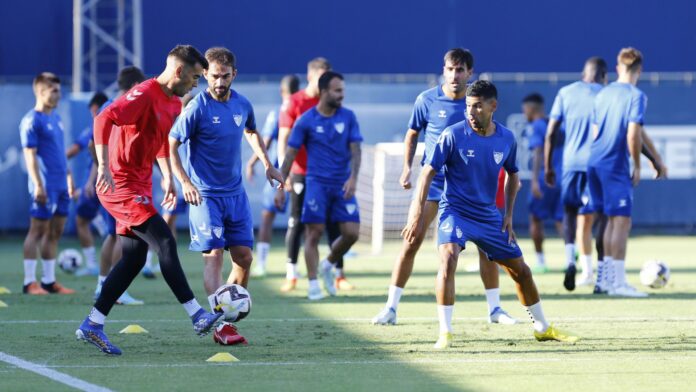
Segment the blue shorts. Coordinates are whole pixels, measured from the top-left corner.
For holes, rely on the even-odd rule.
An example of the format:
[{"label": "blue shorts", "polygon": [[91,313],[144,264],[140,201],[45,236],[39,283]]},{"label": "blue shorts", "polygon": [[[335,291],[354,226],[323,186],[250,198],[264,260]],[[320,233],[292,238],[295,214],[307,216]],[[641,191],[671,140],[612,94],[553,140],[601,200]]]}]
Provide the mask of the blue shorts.
[{"label": "blue shorts", "polygon": [[275,205],[274,198],[277,190],[266,181],[263,191],[263,195],[262,206],[263,210],[266,210],[273,213],[285,213],[289,199],[289,195],[286,191],[285,203],[282,209],[278,209]]},{"label": "blue shorts", "polygon": [[185,214],[187,211],[187,207],[188,205],[183,197],[177,197],[177,202],[176,206],[172,209],[162,207],[163,214],[166,213],[172,215],[178,215]]},{"label": "blue shorts", "polygon": [[564,171],[562,175],[561,197],[562,201],[565,206],[579,208],[578,213],[581,214],[590,214],[595,212],[589,190],[587,172],[583,171]]},{"label": "blue shorts", "polygon": [[427,201],[434,201],[439,203],[444,192],[445,180],[444,173],[440,172],[435,175],[432,181],[431,185],[428,192]]},{"label": "blue shorts", "polygon": [[99,211],[105,223],[107,231],[107,235],[115,236],[116,234],[116,221],[114,217],[110,215],[106,209],[102,206],[101,205]]},{"label": "blue shorts", "polygon": [[518,245],[514,242],[508,244],[508,232],[501,232],[502,224],[502,216],[498,221],[490,222],[482,222],[461,216],[447,207],[440,210],[438,229],[438,245],[442,245],[448,243],[456,243],[464,249],[467,241],[471,241],[488,256],[489,260],[506,260],[521,257],[522,253]]},{"label": "blue shorts", "polygon": [[326,224],[327,218],[334,222],[360,222],[358,205],[355,196],[347,200],[344,199],[342,185],[330,185],[322,184],[310,179],[306,179],[306,185],[304,201],[302,211],[302,223],[317,223]]},{"label": "blue shorts", "polygon": [[591,167],[588,170],[588,180],[591,199],[594,207],[597,212],[602,212],[608,216],[631,216],[633,200],[633,188],[630,176],[626,173],[618,173],[614,171],[604,170]]},{"label": "blue shorts", "polygon": [[197,206],[191,205],[189,213],[189,223],[191,239],[189,250],[201,252],[237,246],[245,246],[253,249],[253,225],[250,205],[246,193],[242,191],[239,195],[225,197],[209,196],[203,196],[201,204]]},{"label": "blue shorts", "polygon": [[553,219],[560,222],[563,218],[563,206],[561,202],[561,190],[557,187],[548,187],[540,178],[540,188],[543,195],[541,199],[534,198],[530,189],[528,199],[528,205],[530,214],[535,218],[539,220],[546,220]]},{"label": "blue shorts", "polygon": [[91,197],[86,196],[83,188],[79,196],[76,209],[76,214],[80,217],[88,221],[92,220],[96,217],[99,212],[99,209],[101,205],[97,196],[96,193]]},{"label": "blue shorts", "polygon": [[33,200],[35,195],[31,194],[32,202],[30,209],[30,217],[37,219],[46,220],[51,219],[54,215],[63,216],[67,216],[69,212],[70,198],[67,190],[55,192],[47,191],[47,202],[44,204],[40,204]]}]

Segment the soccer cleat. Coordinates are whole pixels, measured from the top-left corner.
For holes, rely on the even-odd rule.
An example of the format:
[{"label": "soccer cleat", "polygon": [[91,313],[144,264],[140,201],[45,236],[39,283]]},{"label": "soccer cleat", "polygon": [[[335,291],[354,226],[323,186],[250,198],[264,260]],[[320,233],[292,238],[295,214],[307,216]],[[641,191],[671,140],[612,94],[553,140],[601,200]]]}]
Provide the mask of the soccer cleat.
[{"label": "soccer cleat", "polygon": [[389,307],[385,307],[381,312],[372,319],[372,325],[395,325],[397,322],[396,312],[394,308]]},{"label": "soccer cleat", "polygon": [[614,296],[626,297],[637,298],[644,298],[649,297],[647,293],[639,291],[634,287],[630,285],[626,283],[622,285],[613,287],[613,290],[609,291],[609,295]]},{"label": "soccer cleat", "polygon": [[23,286],[23,292],[24,294],[35,295],[45,295],[49,294],[49,292],[45,290],[35,281],[32,282]]},{"label": "soccer cleat", "polygon": [[308,299],[311,300],[320,300],[324,298],[324,295],[321,289],[322,288],[317,287],[313,288],[311,286],[308,290]]},{"label": "soccer cleat", "polygon": [[323,284],[324,288],[328,294],[332,296],[336,296],[337,292],[333,277],[333,265],[327,260],[325,259],[320,262],[319,269],[319,274],[322,279]]},{"label": "soccer cleat", "polygon": [[250,276],[256,278],[261,278],[266,276],[266,271],[264,267],[263,267],[259,264],[257,264],[252,270]]},{"label": "soccer cleat", "polygon": [[439,337],[437,341],[434,346],[434,349],[441,350],[446,349],[452,346],[452,344],[453,338],[451,333],[449,332],[441,332]]},{"label": "soccer cleat", "polygon": [[349,291],[354,290],[355,286],[348,281],[345,277],[339,277],[335,279],[335,287],[340,290]]},{"label": "soccer cleat", "polygon": [[594,284],[594,280],[592,275],[587,275],[583,273],[577,280],[576,278],[576,284],[575,282],[576,287],[583,286],[593,286]]},{"label": "soccer cleat", "polygon": [[543,264],[536,264],[532,269],[533,273],[538,274],[544,274],[550,271],[547,265]]},{"label": "soccer cleat", "polygon": [[553,340],[561,342],[571,343],[575,343],[579,340],[578,336],[571,335],[570,333],[563,331],[557,328],[552,324],[548,326],[545,332],[540,332],[534,331],[534,336],[537,341],[548,341]]},{"label": "soccer cleat", "polygon": [[215,326],[218,321],[223,315],[223,313],[209,313],[201,308],[191,317],[193,324],[194,331],[200,336],[203,336],[209,333],[211,329]]},{"label": "soccer cleat", "polygon": [[101,352],[112,355],[121,355],[122,351],[110,342],[103,330],[103,325],[91,323],[87,317],[76,331],[76,336],[78,340],[83,340],[96,346]]},{"label": "soccer cleat", "polygon": [[575,288],[575,281],[577,270],[576,266],[574,264],[570,264],[565,271],[564,281],[563,284],[567,291],[573,291]]},{"label": "soccer cleat", "polygon": [[150,268],[146,266],[141,270],[142,275],[147,279],[156,279],[156,276],[153,270]]},{"label": "soccer cleat", "polygon": [[283,285],[281,286],[280,291],[283,292],[289,292],[295,290],[297,283],[297,279],[292,278],[294,279],[286,279]]},{"label": "soccer cleat", "polygon": [[42,288],[46,291],[52,294],[60,294],[65,295],[74,294],[75,290],[67,288],[63,286],[56,281],[52,282],[54,283],[47,284],[41,283],[41,288]]},{"label": "soccer cleat", "polygon": [[488,323],[494,323],[506,325],[513,325],[517,323],[516,319],[512,317],[500,307],[496,307],[488,316]]},{"label": "soccer cleat", "polygon": [[213,333],[213,341],[221,345],[225,345],[248,344],[247,340],[242,336],[238,332],[236,327],[231,323],[225,322],[221,322],[215,329]]},{"label": "soccer cleat", "polygon": [[75,276],[79,277],[86,276],[98,276],[99,272],[99,271],[98,267],[84,267],[79,269],[75,272]]},{"label": "soccer cleat", "polygon": [[136,299],[131,296],[126,291],[117,299],[116,303],[120,305],[144,305],[144,301],[137,299]]}]

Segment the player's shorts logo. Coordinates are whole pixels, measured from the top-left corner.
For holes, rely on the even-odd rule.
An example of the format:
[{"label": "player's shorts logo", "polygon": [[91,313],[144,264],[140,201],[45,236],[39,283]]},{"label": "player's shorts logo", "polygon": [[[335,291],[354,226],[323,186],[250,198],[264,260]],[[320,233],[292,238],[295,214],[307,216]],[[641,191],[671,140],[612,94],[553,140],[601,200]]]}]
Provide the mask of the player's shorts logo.
[{"label": "player's shorts logo", "polygon": [[233,119],[236,125],[239,126],[241,125],[242,120],[242,116],[238,114],[234,115],[233,114]]},{"label": "player's shorts logo", "polygon": [[191,237],[191,241],[194,242],[199,242],[199,238],[198,234],[193,234],[192,232]]},{"label": "player's shorts logo", "polygon": [[494,150],[493,154],[494,160],[496,164],[500,164],[503,159],[504,154],[502,153],[504,152],[495,152]]},{"label": "player's shorts logo", "polygon": [[590,201],[589,196],[585,195],[584,194],[581,198],[581,199],[583,206],[587,206],[588,205]]},{"label": "player's shorts logo", "polygon": [[211,229],[208,227],[207,226],[205,222],[201,223],[202,224],[198,226],[198,229],[199,233],[206,237],[211,237]]},{"label": "player's shorts logo", "polygon": [[304,189],[304,184],[299,182],[295,182],[297,183],[293,183],[293,190],[297,195],[301,194]]},{"label": "player's shorts logo", "polygon": [[346,208],[347,212],[351,215],[354,214],[357,208],[356,204],[352,204],[352,203],[350,204],[346,204]]},{"label": "player's shorts logo", "polygon": [[317,204],[315,199],[312,199],[307,202],[307,203],[309,207],[312,212],[317,212],[319,208],[318,204]]},{"label": "player's shorts logo", "polygon": [[450,233],[453,231],[453,227],[450,222],[445,222],[440,226],[440,230],[445,233]]},{"label": "player's shorts logo", "polygon": [[336,123],[335,126],[336,131],[340,134],[342,134],[344,130],[345,126],[346,125],[342,122],[340,123]]},{"label": "player's shorts logo", "polygon": [[627,200],[625,199],[620,199],[619,202],[619,207],[626,207],[627,205]]},{"label": "player's shorts logo", "polygon": [[456,234],[457,238],[461,239],[463,235],[463,234],[462,230],[458,227],[456,227]]},{"label": "player's shorts logo", "polygon": [[215,237],[220,238],[221,238],[223,230],[223,228],[221,227],[216,226],[212,226],[212,231]]},{"label": "player's shorts logo", "polygon": [[146,205],[150,204],[150,201],[148,197],[146,196],[138,195],[134,198],[134,202],[140,204]]}]

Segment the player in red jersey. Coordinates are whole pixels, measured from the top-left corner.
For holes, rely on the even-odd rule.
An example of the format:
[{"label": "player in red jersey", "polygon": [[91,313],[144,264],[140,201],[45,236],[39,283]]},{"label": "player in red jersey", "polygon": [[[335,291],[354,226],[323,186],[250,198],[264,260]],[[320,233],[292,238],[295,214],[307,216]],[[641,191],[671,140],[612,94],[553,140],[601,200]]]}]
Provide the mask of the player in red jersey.
[{"label": "player in red jersey", "polygon": [[112,307],[144,266],[149,245],[158,253],[163,277],[192,320],[195,332],[200,335],[208,333],[222,314],[212,314],[205,311],[196,300],[185,276],[178,257],[175,240],[170,229],[152,204],[152,165],[156,158],[161,170],[166,191],[162,206],[172,208],[176,203],[176,194],[170,166],[168,136],[171,126],[181,110],[180,98],[196,86],[209,62],[191,45],[178,45],[169,52],[163,73],[136,86],[100,113],[95,120],[94,133],[98,164],[96,188],[102,205],[117,221],[117,233],[121,236],[122,258],[103,283],[102,290],[93,308],[76,332],[77,337],[95,345],[106,354],[121,355],[121,350],[110,343],[103,330],[104,321]]}]

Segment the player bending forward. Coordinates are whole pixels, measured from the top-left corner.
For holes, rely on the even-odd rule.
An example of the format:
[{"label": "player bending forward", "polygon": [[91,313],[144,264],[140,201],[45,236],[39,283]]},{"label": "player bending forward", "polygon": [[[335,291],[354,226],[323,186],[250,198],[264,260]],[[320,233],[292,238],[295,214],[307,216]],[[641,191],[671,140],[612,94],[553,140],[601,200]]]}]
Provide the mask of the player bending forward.
[{"label": "player bending forward", "polygon": [[[518,169],[515,162],[517,145],[513,133],[491,118],[497,107],[497,91],[494,85],[487,81],[477,81],[467,88],[466,95],[467,120],[444,129],[432,154],[427,157],[417,187],[417,204],[402,234],[407,241],[415,241],[425,228],[423,221],[423,210],[431,183],[436,174],[444,167],[446,186],[440,204],[438,234],[439,253],[441,262],[437,278],[436,291],[440,336],[435,346],[436,350],[450,347],[452,343],[452,316],[455,297],[455,275],[459,253],[465,248],[466,241],[472,241],[492,260],[502,266],[515,281],[520,302],[525,306],[533,321],[535,339],[540,341],[551,340],[574,342],[579,338],[561,331],[546,321],[530,268],[526,265],[512,229],[512,213],[518,188]],[[501,217],[495,206],[498,174],[502,166],[507,171],[508,177],[505,188],[505,216]]]}]

